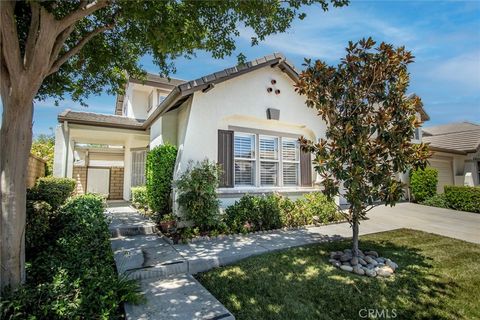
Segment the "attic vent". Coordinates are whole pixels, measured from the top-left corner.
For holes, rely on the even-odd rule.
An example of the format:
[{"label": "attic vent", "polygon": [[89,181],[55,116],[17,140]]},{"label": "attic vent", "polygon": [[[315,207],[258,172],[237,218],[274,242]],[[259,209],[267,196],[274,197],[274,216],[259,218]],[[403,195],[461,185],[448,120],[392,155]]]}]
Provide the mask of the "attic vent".
[{"label": "attic vent", "polygon": [[279,120],[280,110],[278,109],[271,108],[267,108],[267,119],[272,120]]}]

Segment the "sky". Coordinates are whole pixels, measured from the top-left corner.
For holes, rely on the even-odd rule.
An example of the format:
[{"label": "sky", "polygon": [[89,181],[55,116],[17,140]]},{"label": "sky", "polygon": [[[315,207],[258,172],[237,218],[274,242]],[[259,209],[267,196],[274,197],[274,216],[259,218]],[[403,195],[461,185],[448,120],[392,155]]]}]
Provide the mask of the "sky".
[{"label": "sky", "polygon": [[[302,21],[295,21],[287,33],[270,36],[265,41],[254,47],[250,46],[251,31],[243,28],[236,42],[237,48],[232,56],[222,60],[214,60],[208,53],[198,52],[197,57],[190,59],[180,59],[176,61],[177,72],[170,77],[190,80],[235,65],[237,61],[236,55],[243,52],[249,60],[276,52],[282,52],[300,71],[304,58],[321,59],[334,66],[345,53],[344,49],[347,45],[349,40],[356,41],[364,37],[372,36],[377,42],[385,41],[397,46],[404,45],[416,56],[415,63],[410,65],[411,81],[409,92],[415,93],[422,98],[425,108],[431,119],[424,126],[428,126],[460,121],[471,121],[480,123],[480,1],[364,1],[352,0],[348,7],[331,9],[325,13],[318,7],[309,7],[305,10],[307,17]],[[114,113],[115,96],[104,94],[87,99],[88,107],[83,107],[67,98],[58,107],[51,101],[35,102],[34,123],[33,130],[35,136],[44,133],[51,133],[51,129],[57,125],[57,114],[66,109],[105,113]],[[147,72],[156,73],[160,72],[148,55],[141,59],[141,63]]]}]

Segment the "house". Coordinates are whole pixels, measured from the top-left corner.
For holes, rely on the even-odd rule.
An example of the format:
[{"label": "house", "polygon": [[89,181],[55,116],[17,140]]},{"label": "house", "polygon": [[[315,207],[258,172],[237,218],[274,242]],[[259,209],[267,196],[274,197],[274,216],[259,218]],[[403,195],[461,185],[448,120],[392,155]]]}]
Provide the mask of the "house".
[{"label": "house", "polygon": [[[273,54],[190,81],[161,78],[150,74],[145,81],[130,79],[124,94],[117,97],[114,115],[67,111],[60,114],[56,135],[54,175],[72,177],[78,181],[78,192],[98,192],[108,194],[110,198],[130,199],[130,187],[144,184],[145,155],[147,150],[167,142],[176,145],[179,149],[174,174],[177,178],[192,161],[200,161],[207,158],[222,165],[224,172],[218,194],[223,206],[229,205],[246,193],[257,194],[275,191],[294,197],[318,190],[316,173],[312,169],[310,154],[301,152],[297,139],[302,136],[315,141],[325,137],[326,125],[313,109],[307,108],[303,97],[295,92],[294,85],[298,78],[298,73],[282,54]],[[422,108],[417,115],[424,120],[429,118]]]},{"label": "house", "polygon": [[480,184],[480,125],[469,122],[463,122],[422,128],[423,134],[422,141],[430,144],[430,149],[435,152],[429,161],[430,166],[438,170],[438,178],[437,193],[443,193],[444,185],[465,185],[476,186]]}]

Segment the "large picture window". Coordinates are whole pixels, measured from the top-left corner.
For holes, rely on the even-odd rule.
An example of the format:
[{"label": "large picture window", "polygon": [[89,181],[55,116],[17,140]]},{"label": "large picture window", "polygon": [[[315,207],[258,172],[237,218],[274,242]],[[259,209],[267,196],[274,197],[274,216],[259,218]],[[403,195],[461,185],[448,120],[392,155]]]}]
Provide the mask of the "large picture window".
[{"label": "large picture window", "polygon": [[300,150],[298,141],[294,138],[268,135],[235,132],[234,137],[234,156],[235,160],[234,179],[235,186],[256,186],[260,187],[297,186],[300,184]]}]

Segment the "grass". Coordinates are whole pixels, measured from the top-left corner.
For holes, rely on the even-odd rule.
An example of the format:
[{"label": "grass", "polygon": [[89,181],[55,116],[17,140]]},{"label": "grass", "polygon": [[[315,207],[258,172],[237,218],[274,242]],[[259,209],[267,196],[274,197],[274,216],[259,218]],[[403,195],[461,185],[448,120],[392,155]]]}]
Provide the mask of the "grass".
[{"label": "grass", "polygon": [[387,318],[387,311],[392,319],[480,319],[480,245],[413,230],[400,229],[394,231],[379,233],[361,237],[360,246],[364,249],[372,249],[398,263],[399,267],[394,276],[387,278],[369,278],[343,272],[331,266],[328,262],[328,252],[351,247],[348,241],[326,243],[291,249],[249,258],[233,265],[215,269],[197,276],[199,281],[233,313],[237,320],[248,319],[356,319],[368,312],[364,309],[376,309],[383,314],[383,318]]}]

